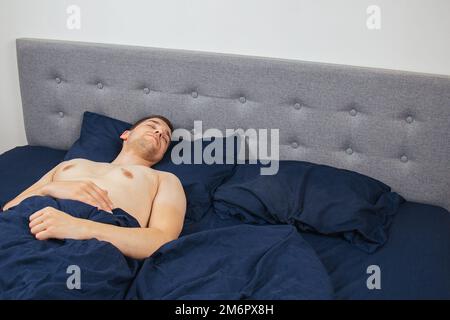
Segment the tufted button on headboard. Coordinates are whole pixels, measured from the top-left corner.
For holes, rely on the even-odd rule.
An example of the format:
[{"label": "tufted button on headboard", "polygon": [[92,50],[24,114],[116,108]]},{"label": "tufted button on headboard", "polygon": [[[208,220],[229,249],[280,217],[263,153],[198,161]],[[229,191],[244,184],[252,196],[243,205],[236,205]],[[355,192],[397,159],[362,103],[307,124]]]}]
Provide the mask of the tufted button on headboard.
[{"label": "tufted button on headboard", "polygon": [[301,160],[326,164],[359,172],[383,181],[408,200],[440,205],[450,210],[450,77],[397,71],[268,58],[168,49],[33,39],[17,39],[17,50],[21,92],[26,132],[29,144],[67,149],[78,138],[83,112],[87,110],[104,114],[130,122],[149,114],[161,114],[171,119],[176,127],[192,128],[194,120],[203,120],[203,129],[250,128],[276,128],[280,130],[280,159]]}]

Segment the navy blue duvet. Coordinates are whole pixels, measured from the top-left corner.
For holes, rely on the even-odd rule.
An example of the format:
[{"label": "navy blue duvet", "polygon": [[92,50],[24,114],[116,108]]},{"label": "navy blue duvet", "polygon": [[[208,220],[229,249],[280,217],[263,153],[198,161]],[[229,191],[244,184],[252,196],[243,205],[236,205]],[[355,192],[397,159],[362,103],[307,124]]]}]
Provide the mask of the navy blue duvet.
[{"label": "navy blue duvet", "polygon": [[[131,282],[134,278],[138,270],[139,264],[137,260],[128,259],[121,254],[119,250],[109,243],[96,240],[60,240],[54,239],[42,241],[36,239],[29,229],[29,217],[36,211],[48,206],[61,210],[76,217],[124,227],[139,227],[138,222],[124,211],[120,209],[114,209],[113,214],[98,210],[94,207],[78,201],[70,200],[56,200],[49,197],[34,196],[26,199],[16,206],[0,214],[0,299],[123,299]],[[81,272],[81,289],[69,289],[66,283],[71,273],[67,273],[68,268],[73,265],[78,266]]]},{"label": "navy blue duvet", "polygon": [[[0,215],[0,299],[221,299],[328,299],[332,297],[331,282],[322,264],[310,246],[302,238],[293,226],[262,226],[240,225],[204,231],[187,235],[166,244],[151,257],[142,261],[126,258],[111,243],[95,240],[36,240],[29,230],[29,216],[38,210],[48,206],[61,210],[76,217],[124,227],[138,227],[138,221],[121,209],[114,209],[111,214],[79,201],[54,199],[49,197],[34,196],[26,199]],[[81,270],[81,289],[68,289],[66,282],[70,275],[65,271],[74,264]]]},{"label": "navy blue duvet", "polygon": [[295,227],[285,225],[267,226],[256,226],[240,224],[191,233],[165,245],[154,255],[145,261],[130,291],[130,297],[136,297],[140,299],[331,299],[333,292],[330,280],[321,262],[310,246],[298,233]]}]

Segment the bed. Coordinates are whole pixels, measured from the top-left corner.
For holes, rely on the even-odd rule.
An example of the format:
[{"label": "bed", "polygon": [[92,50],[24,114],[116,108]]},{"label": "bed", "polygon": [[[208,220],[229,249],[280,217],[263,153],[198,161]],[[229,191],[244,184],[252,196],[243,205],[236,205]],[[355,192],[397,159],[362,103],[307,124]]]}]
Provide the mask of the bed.
[{"label": "bed", "polygon": [[[445,76],[309,62],[191,51],[37,39],[17,39],[17,51],[23,112],[28,145],[15,148],[0,155],[1,202],[8,201],[65,158],[73,143],[79,138],[84,114],[93,112],[131,123],[149,113],[166,115],[177,128],[193,129],[194,120],[203,120],[203,128],[279,128],[280,156],[281,161],[308,162],[354,172],[383,182],[402,198],[389,224],[388,239],[374,252],[364,252],[336,234],[321,234],[282,220],[252,221],[250,217],[219,212],[220,196],[213,195],[213,205],[204,207],[200,215],[187,220],[180,238],[164,246],[150,258],[138,262],[121,259],[109,248],[101,248],[96,244],[85,246],[105,253],[105,260],[118,261],[115,269],[109,266],[101,272],[92,272],[92,286],[79,291],[65,288],[67,273],[54,269],[53,274],[60,273],[49,286],[39,282],[30,288],[23,280],[20,285],[0,279],[5,298],[190,299],[450,299],[450,78]],[[13,268],[21,255],[0,245],[1,268]],[[373,265],[381,269],[381,287],[369,289],[368,283]],[[95,250],[84,263],[95,263]]]}]

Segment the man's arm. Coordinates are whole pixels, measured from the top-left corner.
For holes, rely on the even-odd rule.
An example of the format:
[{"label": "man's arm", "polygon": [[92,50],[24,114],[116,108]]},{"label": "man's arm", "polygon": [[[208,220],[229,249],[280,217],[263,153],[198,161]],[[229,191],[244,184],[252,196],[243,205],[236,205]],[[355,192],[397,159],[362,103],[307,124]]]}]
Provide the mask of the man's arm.
[{"label": "man's arm", "polygon": [[113,205],[107,194],[107,191],[100,188],[92,182],[88,181],[67,181],[53,182],[53,177],[56,171],[63,165],[68,163],[68,161],[60,163],[47,173],[43,177],[12,200],[7,203],[3,208],[3,211],[5,211],[21,202],[25,199],[35,195],[44,196],[49,196],[61,199],[71,199],[81,201],[104,210],[111,212]]},{"label": "man's arm", "polygon": [[37,212],[30,217],[30,225],[31,231],[40,241],[52,238],[63,239],[67,238],[82,240],[95,238],[99,240],[109,242],[118,248],[124,255],[138,259],[147,258],[167,242],[177,239],[182,230],[186,208],[186,200],[183,188],[179,180],[175,175],[163,172],[152,207],[151,216],[148,227],[144,228],[135,228],[119,227],[83,219],[76,218],[56,209],[48,207]]}]

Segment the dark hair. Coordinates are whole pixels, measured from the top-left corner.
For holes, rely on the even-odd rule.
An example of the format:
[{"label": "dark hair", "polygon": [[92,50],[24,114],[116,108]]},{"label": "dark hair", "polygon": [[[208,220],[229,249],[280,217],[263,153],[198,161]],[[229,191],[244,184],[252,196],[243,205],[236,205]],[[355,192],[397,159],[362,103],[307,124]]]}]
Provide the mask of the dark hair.
[{"label": "dark hair", "polygon": [[142,118],[135,122],[129,130],[132,130],[140,124],[148,119],[157,118],[165,122],[170,129],[170,130],[172,133],[174,129],[172,123],[165,117],[161,115],[152,115]]}]

